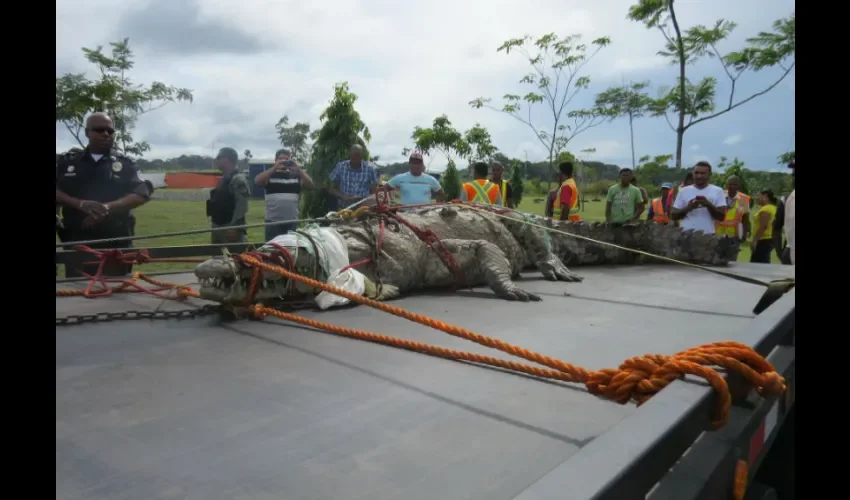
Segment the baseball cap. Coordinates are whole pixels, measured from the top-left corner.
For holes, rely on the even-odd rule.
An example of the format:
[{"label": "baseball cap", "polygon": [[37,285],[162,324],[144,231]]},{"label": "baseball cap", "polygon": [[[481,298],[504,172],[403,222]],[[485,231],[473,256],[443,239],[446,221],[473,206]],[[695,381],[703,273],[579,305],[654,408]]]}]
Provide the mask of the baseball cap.
[{"label": "baseball cap", "polygon": [[410,154],[409,161],[412,162],[423,162],[423,157],[421,153],[419,152],[414,152]]},{"label": "baseball cap", "polygon": [[219,151],[215,159],[225,158],[230,160],[235,163],[238,161],[238,155],[237,151],[233,148],[229,147],[222,147]]},{"label": "baseball cap", "polygon": [[662,190],[663,189],[665,188],[669,189],[672,188],[672,183],[666,182],[661,185]]}]

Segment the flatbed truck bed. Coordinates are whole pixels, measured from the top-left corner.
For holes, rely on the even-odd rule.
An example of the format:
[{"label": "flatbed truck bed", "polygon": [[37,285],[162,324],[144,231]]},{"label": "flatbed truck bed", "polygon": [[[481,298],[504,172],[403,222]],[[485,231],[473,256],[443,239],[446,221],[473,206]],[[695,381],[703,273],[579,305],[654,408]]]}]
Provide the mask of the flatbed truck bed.
[{"label": "flatbed truck bed", "polygon": [[[730,498],[736,462],[747,458],[753,477],[794,406],[794,289],[757,317],[750,312],[765,289],[680,265],[649,265],[576,268],[586,279],[578,284],[549,282],[527,272],[518,284],[544,298],[538,303],[506,302],[485,289],[414,295],[391,304],[590,369],[615,368],[627,358],[649,353],[670,354],[703,344],[730,339],[756,347],[788,379],[789,391],[784,397],[736,404],[724,429],[704,433],[713,405],[712,389],[702,381],[690,378],[674,382],[641,407],[617,404],[591,395],[582,386],[559,383],[328,334],[273,318],[224,322],[216,315],[182,320],[117,321],[56,327],[56,497],[61,500],[250,499],[539,500]],[[320,321],[510,359],[507,355],[362,305],[326,311],[299,312]],[[189,306],[143,294],[116,294],[104,298],[56,297],[57,316],[131,310],[184,309]],[[768,281],[793,275],[793,266],[731,264],[730,271]],[[157,277],[170,282],[191,283],[195,278],[189,273]],[[58,287],[83,288],[85,282],[67,282]],[[206,301],[190,299],[188,305],[201,307]]]}]

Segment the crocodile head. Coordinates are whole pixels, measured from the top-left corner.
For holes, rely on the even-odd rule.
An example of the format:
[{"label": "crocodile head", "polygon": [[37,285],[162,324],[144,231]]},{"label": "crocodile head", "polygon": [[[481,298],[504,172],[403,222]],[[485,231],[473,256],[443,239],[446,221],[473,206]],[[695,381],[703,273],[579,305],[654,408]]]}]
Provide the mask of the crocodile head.
[{"label": "crocodile head", "polygon": [[[228,255],[224,255],[206,260],[195,267],[194,272],[200,285],[199,294],[202,299],[225,303],[244,303],[248,296],[252,273],[251,269]],[[262,301],[280,299],[289,292],[289,280],[276,273],[262,270],[260,285],[254,298],[255,301]],[[313,276],[315,260],[312,255],[302,248],[296,253],[296,248],[288,248],[295,259],[296,272],[308,276]],[[296,292],[301,293],[311,293],[311,288],[301,283],[296,283]],[[266,261],[271,264],[282,265],[273,258]]]}]

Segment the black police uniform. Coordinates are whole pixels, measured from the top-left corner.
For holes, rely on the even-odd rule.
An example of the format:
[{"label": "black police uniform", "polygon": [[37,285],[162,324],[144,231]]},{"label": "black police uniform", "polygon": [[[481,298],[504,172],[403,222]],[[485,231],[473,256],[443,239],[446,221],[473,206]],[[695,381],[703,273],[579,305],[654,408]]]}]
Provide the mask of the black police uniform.
[{"label": "black police uniform", "polygon": [[[129,194],[137,194],[147,199],[151,194],[147,184],[140,179],[136,166],[130,158],[114,151],[96,161],[87,150],[65,153],[56,163],[56,188],[77,199],[94,201],[104,203],[115,201]],[[133,232],[134,222],[132,213],[109,213],[102,222],[86,229],[82,225],[88,214],[74,207],[62,206],[63,229],[59,231],[62,242],[129,237]],[[110,242],[87,245],[93,249],[114,248],[132,248],[132,240],[115,240]],[[104,274],[113,275],[121,275],[130,273],[133,265],[115,265],[104,268]],[[80,277],[80,264],[75,265],[66,265],[66,277]],[[85,272],[93,273],[97,267],[86,266]],[[87,262],[93,259],[85,255],[81,261]]]},{"label": "black police uniform", "polygon": [[[236,169],[222,176],[218,182],[215,188],[210,191],[210,197],[206,203],[206,214],[210,219],[214,227],[230,226],[237,204],[237,195],[232,188],[231,185],[236,176],[243,176],[243,182],[247,184],[243,174]],[[212,232],[212,243],[222,243],[226,242],[223,232]],[[243,216],[233,222],[237,225],[243,225],[247,223]],[[237,230],[244,237],[247,232],[243,227]]]}]

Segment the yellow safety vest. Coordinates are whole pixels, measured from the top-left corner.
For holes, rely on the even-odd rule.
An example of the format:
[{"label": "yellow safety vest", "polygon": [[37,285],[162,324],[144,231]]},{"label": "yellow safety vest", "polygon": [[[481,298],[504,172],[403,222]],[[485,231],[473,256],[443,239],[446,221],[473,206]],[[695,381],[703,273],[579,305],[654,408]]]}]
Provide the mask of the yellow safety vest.
[{"label": "yellow safety vest", "polygon": [[[748,208],[750,201],[749,196],[739,192],[736,196],[732,205],[728,207],[723,221],[715,221],[715,234],[720,236],[735,237],[739,237],[738,228],[743,218],[743,210],[739,209],[742,203]],[[727,196],[728,198],[728,192],[725,192]]]},{"label": "yellow safety vest", "polygon": [[500,190],[501,194],[501,203],[497,205],[503,206],[506,206],[507,181],[503,179],[501,182]]},{"label": "yellow safety vest", "polygon": [[553,220],[560,220],[561,216],[561,208],[560,193],[564,185],[570,185],[572,188],[573,194],[570,207],[568,214],[568,220],[575,221],[580,221],[581,219],[579,213],[579,192],[577,187],[573,178],[569,178],[560,184],[554,204],[553,215]]}]

